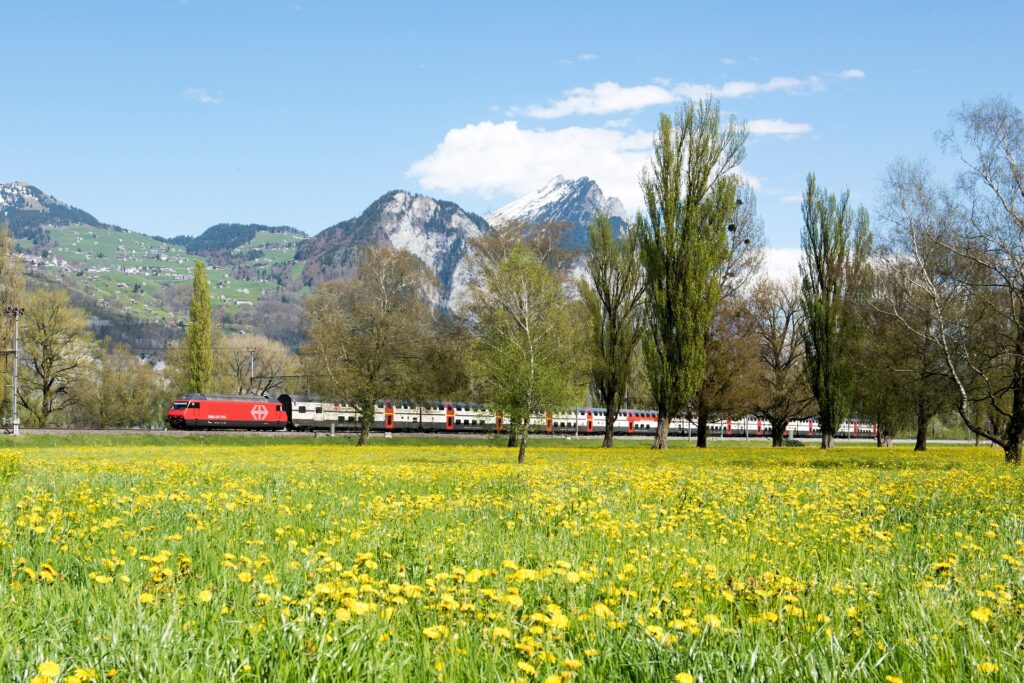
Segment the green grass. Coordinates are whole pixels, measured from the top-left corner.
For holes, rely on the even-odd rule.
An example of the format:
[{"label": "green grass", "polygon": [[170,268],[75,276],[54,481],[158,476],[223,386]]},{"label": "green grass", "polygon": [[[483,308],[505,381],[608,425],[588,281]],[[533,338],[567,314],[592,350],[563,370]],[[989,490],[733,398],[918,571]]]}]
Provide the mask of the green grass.
[{"label": "green grass", "polygon": [[1019,680],[1024,600],[1022,581],[1024,476],[989,448],[935,446],[927,453],[847,445],[827,453],[815,448],[773,450],[752,442],[716,442],[704,453],[682,443],[666,452],[651,452],[646,442],[622,442],[612,451],[597,449],[593,440],[532,440],[525,467],[514,465],[514,452],[484,440],[378,439],[362,450],[339,439],[131,435],[127,437],[28,437],[0,447],[0,599],[5,635],[0,638],[0,678],[28,681],[45,660],[60,664],[63,676],[79,667],[115,672],[113,680],[548,680],[669,680],[684,671],[703,681],[792,680]]}]

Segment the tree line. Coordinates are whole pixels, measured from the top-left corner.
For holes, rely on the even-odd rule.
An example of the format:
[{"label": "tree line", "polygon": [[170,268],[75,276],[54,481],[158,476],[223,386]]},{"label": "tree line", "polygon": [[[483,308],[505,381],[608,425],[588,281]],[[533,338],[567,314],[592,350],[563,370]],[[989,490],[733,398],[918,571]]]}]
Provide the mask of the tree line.
[{"label": "tree line", "polygon": [[833,447],[839,427],[851,416],[876,425],[878,445],[888,446],[899,431],[914,430],[917,450],[926,450],[930,423],[955,412],[972,432],[1002,447],[1009,462],[1019,462],[1024,421],[1024,158],[1024,129],[1019,108],[1000,98],[962,107],[939,139],[964,165],[955,183],[945,188],[932,179],[924,162],[896,161],[885,175],[879,209],[883,230],[874,232],[867,208],[852,204],[849,193],[828,191],[811,172],[803,195],[799,276],[780,283],[762,274],[765,242],[754,191],[737,172],[746,155],[746,128],[734,119],[724,120],[714,100],[695,102],[660,118],[651,161],[639,178],[644,204],[623,234],[615,234],[606,215],[594,219],[582,264],[560,248],[563,226],[514,223],[497,226],[470,246],[468,287],[452,314],[430,306],[431,278],[415,258],[385,246],[368,249],[352,279],[323,285],[306,304],[307,341],[300,355],[307,386],[324,396],[346,396],[363,414],[362,443],[367,439],[374,403],[388,397],[472,397],[500,411],[523,460],[531,414],[592,402],[606,409],[605,447],[613,444],[612,422],[625,407],[654,407],[659,415],[654,448],[666,448],[669,423],[682,415],[696,421],[698,446],[706,446],[711,421],[754,414],[772,425],[773,445],[781,446],[790,422],[809,417],[817,421],[823,448]]},{"label": "tree line", "polygon": [[[852,204],[849,192],[831,192],[810,172],[802,197],[800,275],[781,282],[764,275],[765,238],[755,193],[738,170],[746,155],[746,127],[733,118],[725,119],[713,99],[693,102],[659,119],[650,161],[639,178],[644,204],[620,235],[601,214],[590,225],[588,247],[582,255],[563,249],[566,225],[513,222],[498,226],[472,241],[465,265],[465,284],[450,310],[434,306],[438,286],[429,270],[412,254],[383,245],[366,247],[352,276],[323,283],[303,302],[303,342],[296,353],[255,335],[224,336],[212,323],[209,287],[201,261],[196,262],[187,334],[158,369],[127,348],[106,345],[87,334],[87,319],[58,291],[25,292],[6,232],[0,241],[2,303],[25,301],[23,343],[26,377],[17,397],[29,424],[87,424],[118,426],[156,421],[167,398],[182,391],[269,394],[285,390],[348,402],[361,414],[359,443],[367,440],[378,400],[475,400],[500,411],[521,462],[525,457],[531,415],[589,403],[606,409],[605,446],[612,447],[614,418],[626,408],[655,408],[659,419],[653,447],[666,448],[670,421],[684,416],[697,422],[697,446],[707,446],[708,424],[724,417],[757,416],[771,424],[773,445],[781,446],[791,421],[814,417],[825,449],[834,445],[839,425],[852,416],[876,424],[880,447],[907,429],[915,431],[918,451],[927,449],[928,428],[937,417],[955,414],[971,432],[1003,448],[1007,462],[1019,462],[1024,426],[1024,123],[1020,109],[1003,98],[963,105],[938,137],[942,149],[957,159],[961,169],[953,183],[938,182],[925,160],[896,160],[885,172],[877,205],[877,231],[866,208]],[[10,348],[11,322],[5,318],[3,348]]]}]

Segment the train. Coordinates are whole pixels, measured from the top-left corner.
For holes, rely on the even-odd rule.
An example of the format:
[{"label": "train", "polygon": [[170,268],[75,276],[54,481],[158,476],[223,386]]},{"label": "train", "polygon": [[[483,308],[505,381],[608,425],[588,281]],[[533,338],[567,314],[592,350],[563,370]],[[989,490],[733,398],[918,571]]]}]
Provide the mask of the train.
[{"label": "train", "polygon": [[[183,395],[174,400],[166,416],[167,425],[173,429],[200,430],[232,429],[253,430],[351,432],[360,430],[359,412],[351,404],[283,394],[275,398],[192,393]],[[508,431],[502,411],[493,411],[479,404],[451,402],[385,401],[376,402],[372,430],[380,432],[459,433],[496,434]],[[602,435],[605,429],[607,412],[602,408],[585,407],[553,412],[536,412],[530,417],[531,431],[564,436]],[[771,436],[771,424],[756,416],[747,416],[737,419],[729,418],[708,423],[708,437],[762,438]],[[641,409],[622,409],[613,424],[616,435],[654,435],[657,427],[657,411]],[[876,425],[852,419],[843,422],[837,434],[838,438],[865,438],[877,436]],[[790,423],[786,436],[792,438],[812,438],[821,435],[815,419],[800,419]],[[670,421],[670,437],[696,436],[697,420],[681,417]]]}]

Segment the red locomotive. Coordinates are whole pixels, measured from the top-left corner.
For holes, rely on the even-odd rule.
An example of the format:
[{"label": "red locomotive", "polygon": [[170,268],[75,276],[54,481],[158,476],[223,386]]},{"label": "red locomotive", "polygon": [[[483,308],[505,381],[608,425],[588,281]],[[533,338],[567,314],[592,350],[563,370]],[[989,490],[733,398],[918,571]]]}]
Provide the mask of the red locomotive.
[{"label": "red locomotive", "polygon": [[264,397],[189,393],[175,399],[166,416],[167,423],[171,428],[182,429],[226,429],[281,430],[287,428],[288,418],[279,401]]}]

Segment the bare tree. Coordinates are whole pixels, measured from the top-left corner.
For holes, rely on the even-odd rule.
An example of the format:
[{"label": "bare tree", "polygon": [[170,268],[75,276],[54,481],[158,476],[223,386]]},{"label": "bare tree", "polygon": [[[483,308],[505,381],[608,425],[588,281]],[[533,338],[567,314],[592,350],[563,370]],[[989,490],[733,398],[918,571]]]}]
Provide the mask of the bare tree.
[{"label": "bare tree", "polygon": [[895,237],[914,266],[911,285],[922,290],[931,309],[930,326],[923,328],[906,319],[907,328],[934,341],[940,347],[948,373],[958,393],[957,410],[970,431],[1001,446],[1007,463],[1020,463],[1024,428],[1024,117],[1019,109],[1003,98],[993,98],[976,105],[966,105],[954,115],[951,127],[940,136],[945,149],[959,157],[965,167],[952,197],[936,185],[923,164],[898,163],[888,173],[886,204],[893,208]]},{"label": "bare tree", "polygon": [[758,282],[753,288],[750,305],[759,340],[757,381],[752,384],[761,388],[755,392],[755,413],[768,421],[771,426],[773,447],[783,446],[786,429],[791,421],[805,417],[813,411],[814,399],[807,382],[803,364],[804,348],[800,334],[800,282],[795,279],[781,282],[766,278]]},{"label": "bare tree", "polygon": [[356,273],[352,279],[325,282],[307,301],[308,341],[303,348],[303,368],[309,388],[325,396],[349,401],[360,412],[359,446],[367,442],[373,421],[375,404],[381,399],[407,394],[416,383],[415,375],[424,350],[423,340],[430,322],[430,310],[426,291],[434,283],[421,261],[408,252],[393,249],[389,245],[365,248]]},{"label": "bare tree", "polygon": [[284,391],[288,376],[296,374],[298,362],[294,355],[280,342],[258,335],[232,335],[219,340],[214,349],[214,386],[230,394],[271,395]]}]

